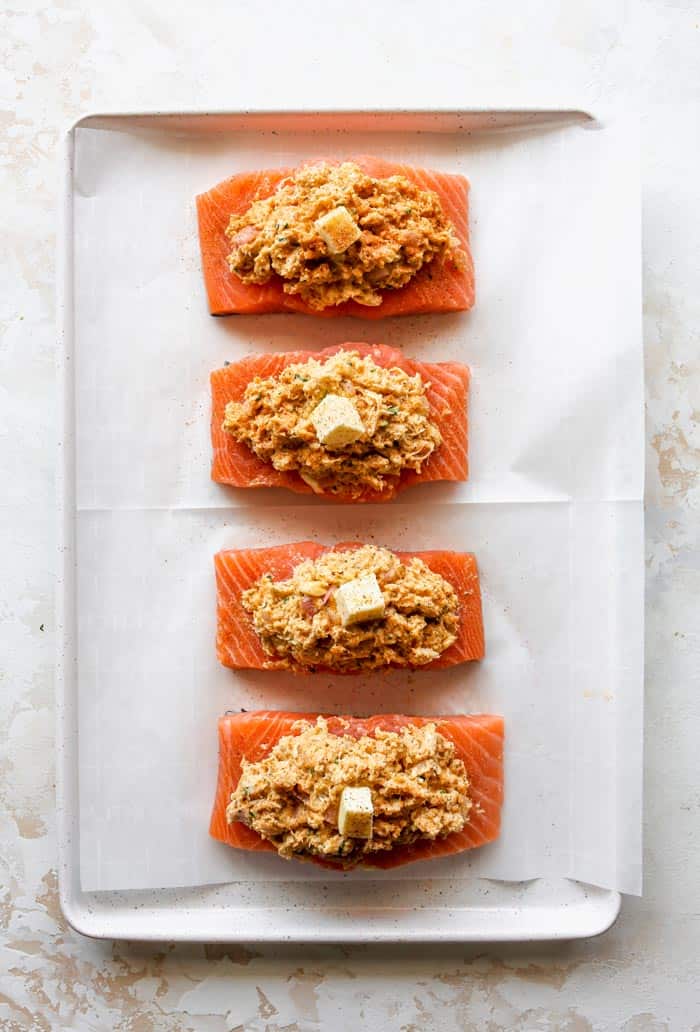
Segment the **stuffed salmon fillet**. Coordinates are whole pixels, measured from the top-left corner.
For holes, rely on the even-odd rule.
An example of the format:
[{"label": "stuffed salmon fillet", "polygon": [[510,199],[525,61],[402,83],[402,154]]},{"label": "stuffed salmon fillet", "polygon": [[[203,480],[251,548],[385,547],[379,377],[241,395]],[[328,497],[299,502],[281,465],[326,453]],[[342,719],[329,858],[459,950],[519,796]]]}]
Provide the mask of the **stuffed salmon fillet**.
[{"label": "stuffed salmon fillet", "polygon": [[[238,487],[282,487],[298,493],[316,493],[326,499],[344,502],[386,502],[407,487],[418,483],[437,481],[466,481],[468,474],[468,392],[470,376],[468,367],[458,362],[424,363],[406,357],[394,347],[346,342],[317,352],[303,351],[251,355],[211,373],[212,414],[211,431],[213,454],[211,473],[213,481]],[[340,452],[324,453],[331,469],[326,481],[313,480],[314,468],[310,466],[305,480],[304,455],[297,439],[285,449],[288,438],[279,434],[287,430],[283,423],[277,439],[283,441],[275,454],[271,435],[285,399],[293,417],[294,407],[282,393],[281,374],[293,375],[290,366],[300,371],[291,383],[300,391],[300,372],[311,365],[318,375],[346,356],[343,381],[347,386],[347,364],[353,360],[358,367],[372,366],[375,381],[380,370],[389,384],[379,384],[383,406],[378,430],[382,437],[368,439],[345,464],[346,478],[334,476]],[[224,423],[232,407],[238,409],[240,425],[244,414],[262,428],[257,441],[238,427],[235,435]],[[417,462],[400,453],[408,424],[414,430],[408,446],[416,439],[423,450],[430,431],[435,435],[427,457],[419,451]],[[412,389],[417,378],[421,393],[414,405],[421,404],[425,426],[417,429],[406,385]],[[311,463],[323,461],[324,455],[311,430],[312,442],[317,451],[308,449]],[[320,383],[315,396],[320,398],[329,389]],[[378,460],[383,463],[387,471],[377,476]],[[369,474],[363,482],[363,467],[369,466]],[[309,406],[306,395],[296,404]],[[377,397],[376,390],[369,393],[370,402]],[[277,397],[271,394],[270,387],[277,387]],[[387,434],[393,434],[397,440],[387,440]],[[351,385],[351,391],[363,390]]]},{"label": "stuffed salmon fillet", "polygon": [[[231,713],[219,718],[219,772],[209,831],[214,838],[237,849],[271,851],[330,867],[370,866],[388,869],[414,861],[447,856],[490,843],[499,836],[503,795],[503,717],[487,714],[436,716],[381,715],[364,718],[270,711]],[[365,781],[373,786],[374,825],[371,833],[378,848],[370,849],[360,838],[338,835],[340,784],[336,770],[363,771]],[[306,783],[304,746],[316,758],[311,781]],[[389,776],[400,775],[396,784],[384,791],[385,767]],[[292,803],[284,796],[293,784]],[[368,834],[356,825],[355,834]],[[304,805],[310,815],[305,825]]]},{"label": "stuffed salmon fillet", "polygon": [[217,595],[217,656],[223,665],[237,669],[284,669],[303,673],[323,671],[354,673],[397,667],[416,669],[444,668],[484,657],[484,634],[479,576],[474,555],[449,551],[400,552],[355,542],[327,546],[306,541],[265,548],[221,551],[215,556]]},{"label": "stuffed salmon fillet", "polygon": [[[468,182],[465,178],[362,155],[342,162],[337,159],[315,159],[298,167],[246,172],[232,176],[196,198],[203,271],[210,313],[214,315],[295,312],[327,316],[348,315],[371,320],[396,315],[465,311],[474,304],[474,275],[468,228]],[[328,184],[312,181],[316,170],[326,168],[335,181],[347,167],[352,182],[334,181],[331,201],[322,196],[311,212],[304,210],[297,224],[289,219],[290,208],[281,192],[298,186],[291,209],[295,216],[303,207],[303,201]],[[261,206],[261,202],[278,200],[282,218]],[[358,176],[370,177],[376,188],[373,194]],[[348,297],[349,281],[360,283],[360,288]],[[449,247],[437,235],[449,231]],[[330,290],[329,284],[342,282],[342,289]],[[250,211],[260,218],[246,220]]]}]

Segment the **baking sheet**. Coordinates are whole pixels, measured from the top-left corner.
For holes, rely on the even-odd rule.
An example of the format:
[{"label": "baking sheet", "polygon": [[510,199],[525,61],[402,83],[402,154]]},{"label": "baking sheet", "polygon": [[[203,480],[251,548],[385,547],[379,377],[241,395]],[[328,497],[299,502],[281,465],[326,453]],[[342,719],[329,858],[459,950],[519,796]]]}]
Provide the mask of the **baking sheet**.
[{"label": "baking sheet", "polygon": [[[76,131],[75,267],[81,879],[83,890],[197,885],[209,882],[330,878],[309,866],[235,853],[205,836],[216,768],[215,718],[223,709],[259,706],[358,712],[499,710],[507,717],[506,802],[501,840],[476,854],[398,869],[394,879],[567,876],[632,893],[640,888],[642,597],[642,395],[639,323],[639,237],[634,133],[620,125],[478,136],[396,134],[364,136],[122,134],[91,129]],[[288,316],[215,320],[206,317],[194,226],[193,195],[237,169],[286,163],[311,154],[372,151],[467,174],[473,182],[473,239],[477,273],[478,307],[467,315],[395,320],[378,324]],[[416,489],[390,507],[328,507],[277,492],[235,492],[208,482],[208,372],[248,351],[313,346],[351,339],[390,343],[426,360],[458,358],[473,366],[470,484]],[[488,657],[484,663],[440,673],[392,674],[372,681],[237,674],[217,666],[213,651],[214,597],[211,557],[216,548],[311,537],[329,541],[359,534],[396,547],[455,547],[476,550],[482,570]],[[376,880],[372,872],[355,872],[336,879]]]}]

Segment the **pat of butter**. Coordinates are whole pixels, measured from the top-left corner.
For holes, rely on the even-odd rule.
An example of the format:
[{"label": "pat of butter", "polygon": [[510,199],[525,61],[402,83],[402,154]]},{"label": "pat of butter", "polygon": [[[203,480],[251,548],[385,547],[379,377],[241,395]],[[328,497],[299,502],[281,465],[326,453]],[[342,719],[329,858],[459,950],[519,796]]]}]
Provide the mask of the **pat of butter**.
[{"label": "pat of butter", "polygon": [[319,440],[327,448],[341,448],[356,441],[365,435],[365,429],[360,416],[354,404],[348,399],[339,395],[327,394],[312,412],[310,418]]},{"label": "pat of butter", "polygon": [[361,231],[344,205],[335,208],[316,220],[315,227],[330,252],[334,254],[340,254],[347,250],[361,235]]},{"label": "pat of butter", "polygon": [[360,622],[376,619],[381,619],[385,613],[385,601],[374,572],[359,577],[340,586],[336,591],[334,596],[337,609],[344,627]]},{"label": "pat of butter", "polygon": [[338,814],[338,832],[343,836],[368,839],[372,836],[373,806],[370,788],[365,787],[347,787],[342,790]]}]

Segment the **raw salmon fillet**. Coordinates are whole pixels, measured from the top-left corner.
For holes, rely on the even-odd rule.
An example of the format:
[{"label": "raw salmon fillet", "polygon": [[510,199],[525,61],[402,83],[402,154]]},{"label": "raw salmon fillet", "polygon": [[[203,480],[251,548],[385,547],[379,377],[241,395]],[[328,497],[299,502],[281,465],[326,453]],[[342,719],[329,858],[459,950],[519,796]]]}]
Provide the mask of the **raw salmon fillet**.
[{"label": "raw salmon fillet", "polygon": [[467,366],[456,362],[424,363],[409,359],[396,349],[385,346],[360,343],[347,343],[327,348],[319,352],[303,351],[249,356],[211,373],[212,409],[211,433],[213,452],[211,475],[214,481],[239,487],[284,487],[299,493],[314,493],[296,471],[278,471],[258,457],[246,444],[237,442],[222,426],[227,402],[242,400],[247,385],[256,376],[265,378],[278,375],[286,366],[313,358],[322,362],[341,350],[354,351],[372,358],[376,364],[386,368],[398,367],[410,375],[420,374],[424,382],[431,384],[426,392],[433,420],[440,430],[444,442],[429,458],[419,473],[407,469],[398,480],[381,492],[369,490],[358,498],[334,494],[323,494],[324,500],[375,502],[391,500],[402,488],[425,481],[465,481],[468,475],[467,448],[468,444],[467,399],[470,374]]},{"label": "raw salmon fillet", "polygon": [[[358,542],[341,543],[330,547],[307,541],[258,549],[224,550],[214,555],[217,590],[217,656],[223,665],[237,669],[276,669],[279,663],[264,651],[250,615],[242,606],[241,595],[264,573],[271,573],[275,581],[289,578],[294,567],[306,559],[316,559],[326,552],[362,547]],[[460,624],[458,638],[438,659],[417,669],[423,670],[449,667],[464,662],[484,658],[484,635],[480,587],[476,559],[472,554],[449,551],[423,551],[419,552],[395,552],[403,561],[417,555],[432,570],[441,575],[453,585],[460,602]]]},{"label": "raw salmon fillet", "polygon": [[[409,724],[421,726],[434,721],[439,732],[455,743],[457,756],[464,761],[470,784],[470,794],[473,804],[469,822],[463,830],[433,841],[423,841],[401,846],[365,861],[369,867],[393,868],[413,861],[450,855],[484,845],[498,838],[503,797],[503,753],[504,723],[502,717],[488,714],[431,717],[394,715],[381,715],[364,718],[327,716],[329,731],[358,738],[378,730],[396,731]],[[283,736],[295,733],[291,728],[297,720],[315,721],[317,714],[268,711],[226,714],[219,721],[219,767],[217,788],[210,825],[211,836],[237,849],[273,851],[275,847],[241,822],[226,823],[226,808],[240,777],[242,758],[254,761],[264,758]],[[326,867],[337,866],[330,862],[319,859],[312,861]]]},{"label": "raw salmon fillet", "polygon": [[[284,293],[281,278],[275,277],[265,284],[245,284],[230,271],[227,261],[232,246],[225,232],[232,214],[243,214],[255,200],[269,197],[281,181],[294,172],[295,168],[283,168],[242,173],[232,176],[196,198],[203,271],[211,315],[254,314],[290,311],[323,316],[349,315],[367,319],[378,319],[386,316],[470,310],[474,303],[474,274],[469,242],[468,217],[468,180],[460,175],[447,174],[388,161],[372,156],[348,158],[375,179],[401,175],[439,196],[444,212],[450,219],[466,255],[466,266],[461,271],[451,264],[435,261],[427,264],[405,286],[387,292],[380,306],[367,306],[351,301],[320,311],[310,308],[299,296]],[[304,164],[318,163],[339,164],[339,159],[318,158]]]}]

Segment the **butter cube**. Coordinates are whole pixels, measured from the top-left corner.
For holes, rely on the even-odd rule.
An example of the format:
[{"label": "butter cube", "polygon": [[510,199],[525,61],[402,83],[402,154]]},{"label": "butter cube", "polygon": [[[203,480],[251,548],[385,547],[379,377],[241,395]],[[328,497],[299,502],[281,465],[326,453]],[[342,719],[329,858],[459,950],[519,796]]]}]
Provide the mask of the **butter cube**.
[{"label": "butter cube", "polygon": [[343,836],[368,839],[372,836],[373,806],[370,788],[365,787],[347,787],[342,790],[338,814],[338,832]]},{"label": "butter cube", "polygon": [[335,592],[334,596],[337,610],[340,616],[342,625],[346,627],[359,622],[383,618],[385,611],[385,601],[374,572],[359,577],[340,586]]},{"label": "butter cube", "polygon": [[365,436],[365,429],[360,416],[354,404],[348,399],[339,395],[327,394],[312,412],[310,418],[320,442],[327,448],[338,449],[356,441]]},{"label": "butter cube", "polygon": [[340,254],[347,250],[361,235],[360,229],[345,206],[340,205],[316,220],[315,227],[331,254]]}]

